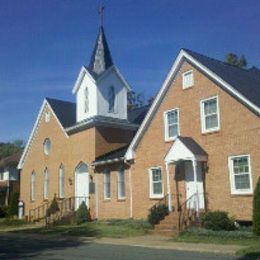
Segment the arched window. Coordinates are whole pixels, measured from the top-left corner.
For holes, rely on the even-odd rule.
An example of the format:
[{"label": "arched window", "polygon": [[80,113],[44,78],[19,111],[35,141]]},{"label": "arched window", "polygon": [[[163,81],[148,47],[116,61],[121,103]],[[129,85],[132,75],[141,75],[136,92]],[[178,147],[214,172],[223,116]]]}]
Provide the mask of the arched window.
[{"label": "arched window", "polygon": [[46,168],[44,172],[44,199],[48,199],[49,191],[49,178],[48,169]]},{"label": "arched window", "polygon": [[124,168],[125,167],[121,166],[118,171],[117,176],[117,183],[118,189],[117,187],[118,192],[118,196],[119,200],[121,197],[121,199],[125,197],[125,183]]},{"label": "arched window", "polygon": [[31,177],[31,200],[34,201],[36,196],[36,174],[33,170]]},{"label": "arched window", "polygon": [[59,169],[59,198],[64,198],[65,196],[64,197],[65,191],[65,176],[64,167],[62,164]]},{"label": "arched window", "polygon": [[84,107],[85,113],[88,113],[89,111],[89,91],[87,87],[85,88],[84,99]]},{"label": "arched window", "polygon": [[108,97],[109,107],[108,111],[109,113],[113,113],[115,110],[115,90],[113,86],[112,85],[109,89]]},{"label": "arched window", "polygon": [[43,143],[44,148],[44,152],[47,156],[50,152],[51,148],[51,142],[49,138],[46,138],[44,141],[44,145]]}]

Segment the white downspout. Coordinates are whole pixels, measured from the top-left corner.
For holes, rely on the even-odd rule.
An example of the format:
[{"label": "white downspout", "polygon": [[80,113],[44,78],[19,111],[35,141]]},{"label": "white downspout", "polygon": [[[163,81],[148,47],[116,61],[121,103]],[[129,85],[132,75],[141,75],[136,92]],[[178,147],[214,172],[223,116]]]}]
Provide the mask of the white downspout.
[{"label": "white downspout", "polygon": [[168,208],[169,212],[172,212],[172,200],[171,196],[170,181],[169,166],[169,164],[167,162],[165,163],[166,169],[167,184],[167,188],[168,202]]},{"label": "white downspout", "polygon": [[128,165],[129,167],[128,173],[129,177],[129,204],[130,218],[133,218],[133,198],[132,193],[133,195],[132,184],[132,177],[131,164],[129,163],[125,160],[124,159],[124,163]]}]

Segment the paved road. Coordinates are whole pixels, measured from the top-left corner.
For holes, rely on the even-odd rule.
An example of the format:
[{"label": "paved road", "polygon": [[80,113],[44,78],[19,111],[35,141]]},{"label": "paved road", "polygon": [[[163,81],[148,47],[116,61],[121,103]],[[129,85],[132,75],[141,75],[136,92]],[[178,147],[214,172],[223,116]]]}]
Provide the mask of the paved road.
[{"label": "paved road", "polygon": [[0,236],[0,260],[11,259],[42,259],[46,260],[51,259],[67,259],[78,260],[82,259],[87,260],[107,260],[111,259],[120,260],[128,260],[132,259],[139,260],[166,260],[170,259],[197,260],[204,260],[208,259],[217,260],[217,259],[226,260],[237,259],[236,257],[203,253],[197,253],[183,251],[159,249],[117,245],[100,244],[93,242],[85,242],[77,238],[64,238],[37,236],[11,234],[11,235],[2,233]]}]

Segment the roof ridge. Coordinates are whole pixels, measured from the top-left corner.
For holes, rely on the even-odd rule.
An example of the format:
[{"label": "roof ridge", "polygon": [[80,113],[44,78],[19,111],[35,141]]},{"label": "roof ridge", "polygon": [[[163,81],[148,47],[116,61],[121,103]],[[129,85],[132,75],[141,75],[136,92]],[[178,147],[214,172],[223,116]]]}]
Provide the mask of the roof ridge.
[{"label": "roof ridge", "polygon": [[186,48],[182,48],[182,50],[186,51],[191,52],[204,57],[211,60],[221,63],[224,65],[226,65],[236,69],[239,69],[246,72],[250,72],[249,69],[238,67],[234,65],[228,63],[224,61],[222,61],[218,59],[211,57],[208,56],[204,54],[200,53],[196,51],[191,50]]},{"label": "roof ridge", "polygon": [[73,104],[77,104],[76,103],[71,101],[58,99],[56,98],[45,97],[45,98],[47,101],[50,100],[61,102]]}]

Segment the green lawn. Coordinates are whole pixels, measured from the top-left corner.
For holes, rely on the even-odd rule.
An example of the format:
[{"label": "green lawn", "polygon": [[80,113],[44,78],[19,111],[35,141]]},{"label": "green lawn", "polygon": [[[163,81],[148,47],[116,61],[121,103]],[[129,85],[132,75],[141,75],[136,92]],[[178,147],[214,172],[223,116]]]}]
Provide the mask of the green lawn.
[{"label": "green lawn", "polygon": [[0,230],[4,230],[14,227],[20,227],[25,226],[27,225],[25,221],[24,220],[12,219],[4,218],[0,218]]},{"label": "green lawn", "polygon": [[97,221],[89,222],[79,225],[72,225],[56,226],[45,228],[47,227],[29,229],[20,231],[15,231],[15,232],[48,234],[69,235],[74,236],[97,237],[102,237],[121,238],[126,237],[139,236],[147,234],[147,233],[151,227],[149,223],[143,220],[108,220],[106,221]]},{"label": "green lawn", "polygon": [[251,230],[247,230],[227,231],[214,231],[198,228],[193,228],[181,233],[178,237],[173,238],[173,241],[177,242],[200,243],[223,244],[227,245],[228,244],[241,245],[246,246],[246,248],[237,252],[237,254],[241,255],[245,255],[251,259],[260,259],[260,236],[254,236]]}]

